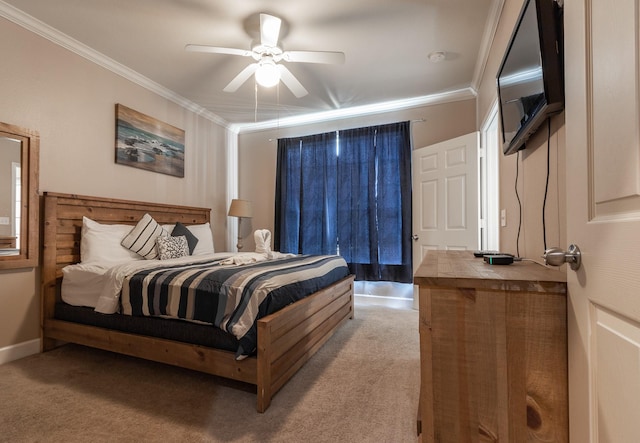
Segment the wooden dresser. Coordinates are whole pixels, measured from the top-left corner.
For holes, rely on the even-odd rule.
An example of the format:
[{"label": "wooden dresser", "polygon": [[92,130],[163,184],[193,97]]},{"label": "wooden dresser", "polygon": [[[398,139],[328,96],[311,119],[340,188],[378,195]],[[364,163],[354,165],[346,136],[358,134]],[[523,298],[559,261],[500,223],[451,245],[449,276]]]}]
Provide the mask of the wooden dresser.
[{"label": "wooden dresser", "polygon": [[414,283],[419,286],[421,373],[421,386],[418,428],[423,442],[568,442],[567,354],[566,309],[566,274],[526,260],[509,265],[489,265],[469,251],[430,251],[415,274]]}]

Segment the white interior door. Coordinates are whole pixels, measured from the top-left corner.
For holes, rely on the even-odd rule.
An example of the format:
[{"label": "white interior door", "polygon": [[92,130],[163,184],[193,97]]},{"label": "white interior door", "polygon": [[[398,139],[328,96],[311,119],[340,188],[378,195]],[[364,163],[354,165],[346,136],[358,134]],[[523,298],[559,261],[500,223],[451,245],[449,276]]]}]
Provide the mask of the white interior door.
[{"label": "white interior door", "polygon": [[415,271],[428,250],[471,250],[478,249],[478,175],[477,156],[479,133],[475,132],[426,147],[414,150],[412,154],[413,220],[414,243],[413,248],[413,266]]},{"label": "white interior door", "polygon": [[570,418],[570,437],[572,442],[640,442],[640,134],[640,43],[640,9],[638,0],[618,0],[614,3],[597,0],[565,0],[566,125],[567,165],[567,239],[582,249],[583,265],[577,272],[568,269],[569,306],[568,319]]}]

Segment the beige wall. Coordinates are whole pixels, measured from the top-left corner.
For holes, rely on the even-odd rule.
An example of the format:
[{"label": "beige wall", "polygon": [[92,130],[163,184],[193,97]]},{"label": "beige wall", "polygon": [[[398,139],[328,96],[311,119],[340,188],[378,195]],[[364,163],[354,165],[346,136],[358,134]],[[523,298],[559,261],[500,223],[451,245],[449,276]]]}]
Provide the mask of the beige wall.
[{"label": "beige wall", "polygon": [[[351,128],[371,126],[400,121],[415,121],[412,125],[412,132],[414,148],[419,148],[475,131],[475,99],[448,103],[427,106],[394,112],[307,125],[295,127],[241,134],[238,139],[239,159],[239,197],[253,201],[252,229],[269,229],[273,231],[274,225],[274,211],[277,138],[300,136]],[[253,250],[255,244],[250,235],[244,239],[245,250]]]},{"label": "beige wall", "polygon": [[[518,191],[522,204],[523,215],[519,243],[520,256],[542,261],[540,257],[544,251],[544,242],[542,216],[547,171],[547,127],[546,122],[527,143],[527,149],[520,152]],[[564,112],[551,119],[551,134],[549,138],[550,154],[550,172],[548,193],[545,211],[546,217],[547,247],[558,246],[566,248],[565,197],[565,141]],[[505,0],[504,6],[483,77],[478,88],[477,107],[478,128],[479,128],[497,97],[496,75],[524,0]],[[517,245],[519,216],[519,207],[515,189],[517,154],[506,156],[500,156],[500,207],[507,212],[507,226],[500,229],[500,249],[505,252],[518,253]]]},{"label": "beige wall", "polygon": [[[519,245],[520,256],[542,261],[541,257],[544,251],[544,241],[542,215],[545,189],[547,161],[547,138],[548,130],[546,122],[529,141],[526,149],[520,152],[521,160],[519,164],[518,193],[522,203],[522,224]],[[551,135],[549,139],[550,165],[549,183],[545,210],[547,247],[558,246],[567,248],[565,215],[566,207],[565,192],[566,188],[565,175],[565,140],[564,113],[551,118]],[[500,193],[501,207],[507,210],[507,226],[502,228],[500,232],[502,250],[506,252],[517,253],[516,243],[518,230],[519,208],[515,190],[516,162],[518,157],[515,154],[502,158],[500,175],[501,185]]]},{"label": "beige wall", "polygon": [[[40,133],[40,192],[49,191],[199,206],[211,207],[215,243],[218,249],[226,249],[226,214],[227,178],[226,129],[138,85],[8,21],[0,18],[0,51],[3,55],[0,71],[0,121],[35,130]],[[185,178],[179,178],[114,164],[115,103],[120,103],[186,131],[185,154]],[[0,271],[0,348],[39,338],[39,273],[36,268],[14,271]]]}]

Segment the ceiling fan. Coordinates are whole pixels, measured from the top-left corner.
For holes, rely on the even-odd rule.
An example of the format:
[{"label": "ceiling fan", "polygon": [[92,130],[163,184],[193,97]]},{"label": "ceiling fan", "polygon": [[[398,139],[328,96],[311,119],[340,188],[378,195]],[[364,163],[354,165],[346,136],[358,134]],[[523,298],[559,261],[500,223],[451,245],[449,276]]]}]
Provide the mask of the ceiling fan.
[{"label": "ceiling fan", "polygon": [[251,50],[246,50],[205,45],[187,44],[185,50],[195,52],[202,52],[235,55],[251,57],[256,61],[245,68],[222,90],[226,92],[234,92],[254,74],[256,82],[266,87],[274,86],[281,80],[297,98],[305,96],[308,92],[287,67],[280,63],[281,61],[290,62],[333,64],[342,64],[346,60],[343,52],[319,51],[284,51],[278,41],[282,22],[281,18],[261,12],[260,17],[260,39],[259,43],[254,44]]}]

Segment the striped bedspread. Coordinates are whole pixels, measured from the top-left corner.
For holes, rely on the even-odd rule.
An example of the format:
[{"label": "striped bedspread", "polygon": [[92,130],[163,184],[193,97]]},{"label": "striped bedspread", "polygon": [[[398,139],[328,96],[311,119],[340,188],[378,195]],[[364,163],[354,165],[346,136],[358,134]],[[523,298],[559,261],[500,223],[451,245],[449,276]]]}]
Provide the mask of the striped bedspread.
[{"label": "striped bedspread", "polygon": [[198,261],[172,266],[160,264],[155,267],[138,271],[126,277],[122,285],[121,301],[122,313],[137,316],[162,316],[212,324],[234,335],[239,341],[238,359],[251,354],[256,348],[257,333],[256,320],[263,317],[340,280],[350,274],[344,258],[337,256],[310,256],[306,255],[241,265],[222,265],[223,260]]}]

